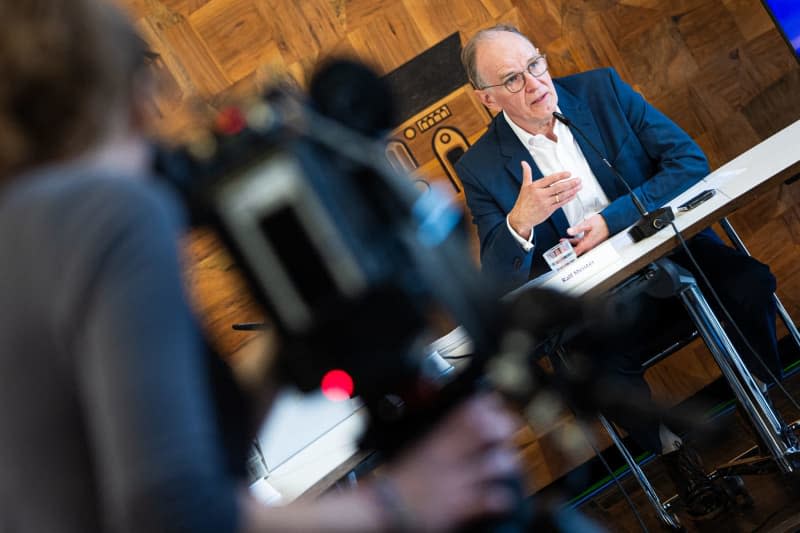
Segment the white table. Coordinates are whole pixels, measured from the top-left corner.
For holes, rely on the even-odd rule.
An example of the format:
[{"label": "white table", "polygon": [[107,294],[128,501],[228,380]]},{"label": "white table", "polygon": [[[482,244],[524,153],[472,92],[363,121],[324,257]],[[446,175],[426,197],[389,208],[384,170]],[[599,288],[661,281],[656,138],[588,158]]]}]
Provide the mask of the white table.
[{"label": "white table", "polygon": [[[688,238],[746,204],[765,190],[774,187],[800,172],[800,119],[716,170],[672,201],[669,205],[676,207],[705,189],[717,189],[716,195],[693,210],[683,213],[677,213],[675,224],[684,236]],[[525,287],[537,286],[558,289],[577,295],[602,292],[613,287],[657,258],[661,257],[679,245],[677,239],[668,227],[658,233],[637,243],[633,243],[625,230],[579,258],[582,265],[594,258],[616,256],[612,262],[601,261],[604,266],[584,273],[568,283],[560,283],[557,275],[548,275],[530,281]]]}]

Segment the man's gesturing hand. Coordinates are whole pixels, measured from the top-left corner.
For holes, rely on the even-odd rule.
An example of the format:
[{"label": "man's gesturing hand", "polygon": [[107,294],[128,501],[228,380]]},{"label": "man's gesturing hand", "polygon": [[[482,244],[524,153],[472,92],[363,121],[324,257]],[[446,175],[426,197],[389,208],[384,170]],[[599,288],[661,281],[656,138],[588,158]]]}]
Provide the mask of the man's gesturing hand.
[{"label": "man's gesturing hand", "polygon": [[581,187],[580,178],[570,178],[570,172],[560,172],[549,175],[535,181],[532,178],[531,169],[527,162],[522,162],[523,177],[519,195],[514,206],[507,216],[511,226],[524,240],[529,238],[533,227],[546,220],[553,212],[573,199]]}]

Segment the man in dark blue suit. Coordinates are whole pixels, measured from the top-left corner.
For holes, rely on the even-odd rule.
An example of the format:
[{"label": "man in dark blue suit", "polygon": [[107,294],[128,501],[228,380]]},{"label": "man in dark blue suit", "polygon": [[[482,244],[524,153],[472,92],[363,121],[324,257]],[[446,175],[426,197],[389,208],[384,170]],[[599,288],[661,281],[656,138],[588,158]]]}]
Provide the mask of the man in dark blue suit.
[{"label": "man in dark blue suit", "polygon": [[[465,46],[461,59],[482,103],[498,113],[485,133],[456,164],[470,210],[478,230],[483,273],[509,290],[549,270],[541,254],[563,239],[570,239],[578,256],[633,224],[641,217],[628,193],[582,136],[574,136],[568,127],[554,119],[553,111],[560,111],[583,131],[629,183],[648,211],[663,205],[710,173],[707,161],[699,146],[682,130],[624,82],[613,69],[600,69],[553,80],[548,72],[546,57],[514,27],[500,26],[480,31]],[[781,375],[775,331],[774,277],[765,265],[723,244],[709,228],[689,241],[690,249],[742,331],[775,376]],[[663,456],[690,514],[696,517],[711,517],[719,511],[695,454],[658,420],[634,420],[617,413],[607,413],[645,447]],[[617,370],[631,390],[649,392],[640,367],[649,336],[660,326],[652,319],[643,319],[620,344],[619,351],[624,353]],[[733,336],[748,367],[763,384],[773,381],[763,365]],[[663,324],[679,306],[649,300],[646,304],[656,309],[655,318]],[[684,252],[677,252],[670,258],[691,271],[696,270]]]}]

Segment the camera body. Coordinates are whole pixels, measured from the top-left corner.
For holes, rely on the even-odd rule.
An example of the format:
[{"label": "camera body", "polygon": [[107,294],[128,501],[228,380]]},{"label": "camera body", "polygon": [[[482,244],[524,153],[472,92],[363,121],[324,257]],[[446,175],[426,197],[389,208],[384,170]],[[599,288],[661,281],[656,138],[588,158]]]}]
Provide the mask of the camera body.
[{"label": "camera body", "polygon": [[[494,352],[499,311],[498,294],[487,287],[469,257],[459,209],[441,190],[418,191],[407,177],[397,174],[385,158],[383,145],[313,111],[296,97],[276,91],[236,111],[243,119],[243,127],[234,132],[216,132],[212,140],[215,150],[184,149],[159,152],[156,171],[181,191],[196,222],[212,224],[245,273],[257,299],[263,304],[281,338],[280,368],[285,378],[306,392],[320,386],[321,379],[329,370],[342,369],[354,379],[355,391],[369,405],[382,402],[387,395],[406,395],[417,387],[427,344],[434,338],[430,330],[431,316],[444,314],[466,327],[479,353]],[[270,116],[270,120],[247,121],[250,116]]]},{"label": "camera body", "polygon": [[[562,330],[600,322],[605,333],[604,308],[549,291],[526,291],[512,303],[502,301],[500,291],[478,272],[468,252],[460,211],[442,190],[418,191],[406,176],[398,175],[386,159],[383,144],[316,113],[297,98],[278,90],[233,112],[236,131],[218,131],[202,150],[187,148],[157,153],[157,172],[182,193],[196,222],[212,224],[243,271],[254,294],[267,311],[282,343],[277,365],[284,379],[306,392],[317,388],[328,371],[343,370],[354,380],[354,390],[369,411],[369,425],[362,444],[388,459],[430,429],[445,413],[478,390],[492,388],[525,406],[541,391],[553,388],[592,404],[595,374],[588,370],[580,382],[558,381],[544,375],[535,360],[537,353],[549,351],[564,337]],[[426,376],[423,363],[433,337],[432,318],[444,314],[467,331],[475,351],[467,365],[445,383]],[[509,531],[524,530],[531,517],[520,479],[510,479],[520,503]],[[498,524],[480,524],[477,530],[508,530]],[[596,347],[593,334],[585,345]]]}]

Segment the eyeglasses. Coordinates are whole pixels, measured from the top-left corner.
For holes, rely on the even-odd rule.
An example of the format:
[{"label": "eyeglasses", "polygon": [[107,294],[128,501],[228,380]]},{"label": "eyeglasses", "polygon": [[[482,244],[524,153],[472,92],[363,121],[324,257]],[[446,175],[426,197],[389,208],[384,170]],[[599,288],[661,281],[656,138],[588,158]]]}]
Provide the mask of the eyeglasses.
[{"label": "eyeglasses", "polygon": [[[517,72],[512,74],[502,83],[491,85],[485,85],[479,89],[485,89],[493,87],[503,86],[511,93],[518,93],[525,87],[526,83],[524,72]],[[548,69],[546,54],[544,54],[535,58],[527,65],[526,70],[530,75],[537,78],[545,74]]]}]

